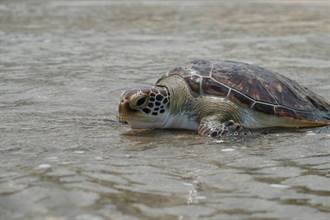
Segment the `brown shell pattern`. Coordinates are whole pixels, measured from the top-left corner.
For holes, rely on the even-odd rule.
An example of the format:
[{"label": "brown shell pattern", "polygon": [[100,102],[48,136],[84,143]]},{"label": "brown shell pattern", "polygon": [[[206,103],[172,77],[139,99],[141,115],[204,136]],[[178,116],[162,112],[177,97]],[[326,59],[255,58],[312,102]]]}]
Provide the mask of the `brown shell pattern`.
[{"label": "brown shell pattern", "polygon": [[300,119],[315,120],[320,120],[326,118],[330,121],[330,106],[328,102],[308,89],[299,85],[298,83],[283,76],[258,66],[239,62],[227,61],[223,61],[215,63],[205,60],[195,60],[185,66],[176,68],[170,71],[167,75],[181,75],[188,84],[194,93],[205,95],[210,95],[226,97],[243,107],[248,107],[267,114]]}]

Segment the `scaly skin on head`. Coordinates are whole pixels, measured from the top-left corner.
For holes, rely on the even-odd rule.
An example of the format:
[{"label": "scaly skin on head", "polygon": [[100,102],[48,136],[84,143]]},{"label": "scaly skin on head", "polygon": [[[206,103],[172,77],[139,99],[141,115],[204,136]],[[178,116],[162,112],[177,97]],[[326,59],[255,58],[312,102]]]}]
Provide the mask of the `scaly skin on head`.
[{"label": "scaly skin on head", "polygon": [[157,86],[152,86],[152,87],[140,89],[135,89],[129,90],[123,93],[121,97],[121,101],[119,105],[119,121],[124,123],[128,123],[133,128],[162,128],[164,123],[166,122],[166,119],[169,112],[168,108],[170,100],[169,93],[165,87]]}]

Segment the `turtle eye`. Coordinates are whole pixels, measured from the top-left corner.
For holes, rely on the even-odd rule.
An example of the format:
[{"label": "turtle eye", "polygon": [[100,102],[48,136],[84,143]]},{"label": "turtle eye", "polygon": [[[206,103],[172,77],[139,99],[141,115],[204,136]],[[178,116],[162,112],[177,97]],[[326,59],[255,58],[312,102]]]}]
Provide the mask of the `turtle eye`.
[{"label": "turtle eye", "polygon": [[139,98],[136,103],[137,108],[138,107],[143,105],[144,103],[145,105],[146,99],[145,95],[144,97]]}]

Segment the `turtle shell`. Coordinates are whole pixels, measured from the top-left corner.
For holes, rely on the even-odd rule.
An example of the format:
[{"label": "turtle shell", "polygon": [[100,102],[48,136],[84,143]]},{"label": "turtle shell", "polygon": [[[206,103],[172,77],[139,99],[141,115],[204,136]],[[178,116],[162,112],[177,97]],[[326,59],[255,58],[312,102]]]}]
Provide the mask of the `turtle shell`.
[{"label": "turtle shell", "polygon": [[314,120],[330,120],[330,105],[326,100],[294,81],[286,77],[258,66],[240,62],[228,61],[223,61],[214,63],[206,60],[195,60],[182,67],[178,67],[168,72],[166,76],[179,75],[184,78],[187,83],[190,87],[194,96],[207,95],[226,97],[237,104],[243,107],[267,114],[293,118],[297,119]]}]

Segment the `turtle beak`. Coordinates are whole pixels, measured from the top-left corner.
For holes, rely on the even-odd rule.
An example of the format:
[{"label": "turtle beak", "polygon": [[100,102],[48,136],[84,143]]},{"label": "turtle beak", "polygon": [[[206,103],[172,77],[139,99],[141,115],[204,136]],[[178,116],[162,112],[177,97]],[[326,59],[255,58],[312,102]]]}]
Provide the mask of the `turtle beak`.
[{"label": "turtle beak", "polygon": [[126,124],[128,124],[127,120],[126,120],[119,116],[118,119],[118,121],[122,124],[128,125]]},{"label": "turtle beak", "polygon": [[128,115],[129,103],[127,101],[123,101],[123,99],[119,105],[118,112],[119,112],[118,121],[123,124],[128,124]]},{"label": "turtle beak", "polygon": [[122,95],[120,103],[118,109],[119,114],[118,118],[119,122],[124,124],[128,124],[128,123],[132,116],[138,114],[139,112],[140,111],[131,108],[130,103],[130,95],[129,97],[126,93]]}]

